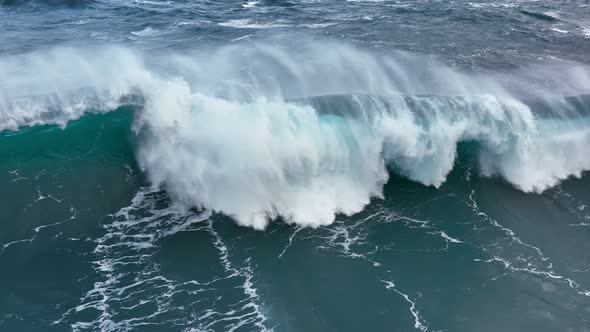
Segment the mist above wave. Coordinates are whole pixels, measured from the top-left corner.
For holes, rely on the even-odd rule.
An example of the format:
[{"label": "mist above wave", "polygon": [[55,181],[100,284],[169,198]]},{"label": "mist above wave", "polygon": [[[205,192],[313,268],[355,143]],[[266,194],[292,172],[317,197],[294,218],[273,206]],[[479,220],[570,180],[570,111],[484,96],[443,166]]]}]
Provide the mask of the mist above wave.
[{"label": "mist above wave", "polygon": [[[271,218],[281,217],[286,221],[308,226],[330,224],[338,213],[350,214],[360,211],[373,197],[382,197],[382,188],[388,179],[388,167],[424,185],[440,186],[455,164],[457,143],[474,140],[478,145],[479,168],[483,175],[499,175],[523,191],[539,192],[570,176],[578,176],[590,167],[590,131],[584,106],[574,105],[562,97],[590,91],[590,77],[587,68],[573,66],[565,70],[540,67],[532,74],[526,72],[496,77],[462,73],[445,66],[430,57],[400,53],[374,54],[339,44],[325,41],[306,44],[295,50],[262,45],[241,45],[199,52],[194,55],[173,55],[146,57],[125,49],[105,48],[97,52],[69,49],[0,60],[0,129],[16,129],[23,126],[49,123],[64,124],[88,111],[107,111],[129,100],[129,96],[141,96],[142,109],[136,114],[134,129],[139,137],[138,161],[154,185],[164,187],[176,201],[188,207],[196,206],[229,214],[241,224],[263,229]],[[535,75],[546,74],[543,84],[536,84]],[[526,103],[527,98],[536,98],[544,103]],[[533,108],[545,104],[542,116]]]}]

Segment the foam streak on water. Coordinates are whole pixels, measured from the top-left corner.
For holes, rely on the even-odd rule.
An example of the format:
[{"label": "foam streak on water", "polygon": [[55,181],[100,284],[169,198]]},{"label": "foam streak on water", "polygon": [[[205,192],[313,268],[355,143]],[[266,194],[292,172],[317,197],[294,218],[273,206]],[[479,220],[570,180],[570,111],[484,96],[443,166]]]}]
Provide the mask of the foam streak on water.
[{"label": "foam streak on water", "polygon": [[[395,271],[392,271],[381,262],[372,257],[382,257],[395,248],[395,242],[387,246],[377,245],[372,245],[369,239],[369,234],[373,233],[375,228],[387,223],[401,223],[412,229],[433,229],[433,226],[428,226],[428,221],[420,220],[397,213],[390,210],[378,208],[353,222],[337,222],[325,228],[311,231],[306,231],[298,237],[303,239],[317,241],[317,250],[333,252],[348,258],[360,260],[369,263],[372,268],[378,271],[377,275],[382,275],[388,278],[395,278]],[[428,323],[420,314],[417,301],[402,291],[390,280],[379,280],[385,284],[386,289],[394,291],[409,305],[408,309],[414,320],[414,329],[421,331],[428,331]],[[429,232],[440,236],[445,242],[444,248],[434,250],[449,250],[449,244],[463,243],[459,241],[452,241],[442,235],[444,231]],[[297,227],[289,238],[301,232]]]},{"label": "foam streak on water", "polygon": [[[496,238],[496,242],[489,246],[480,246],[484,253],[491,257],[488,259],[475,259],[478,261],[489,263],[500,263],[507,271],[525,273],[549,279],[553,281],[564,283],[577,293],[584,296],[590,296],[590,290],[586,289],[576,281],[553,270],[553,264],[550,257],[547,257],[539,247],[525,242],[511,229],[502,225],[496,220],[481,210],[477,203],[475,196],[475,190],[472,189],[467,202],[468,206],[472,209],[475,216],[481,218],[481,221],[488,223],[501,232],[505,234],[505,239]],[[511,254],[512,250],[506,250],[512,247],[521,247],[513,254]],[[465,178],[469,180],[471,171],[467,170]]]},{"label": "foam streak on water", "polygon": [[266,0],[183,1],[161,0],[0,0],[0,332],[98,331],[102,332],[399,331],[587,331],[590,321],[590,194],[590,5],[584,1],[524,0],[308,0],[288,1]]},{"label": "foam streak on water", "polygon": [[410,311],[415,320],[414,327],[416,329],[423,332],[428,331],[427,327],[420,316],[420,314],[416,307],[415,303],[412,301],[408,295],[403,293],[397,289],[395,284],[391,281],[382,281],[385,285],[385,289],[392,290],[397,293],[405,299],[410,305]]},{"label": "foam streak on water", "polygon": [[[230,260],[228,249],[220,234],[215,231],[210,212],[194,213],[184,213],[169,206],[170,202],[164,193],[150,188],[143,188],[133,199],[131,205],[122,209],[113,215],[113,221],[104,225],[105,235],[98,239],[93,255],[97,258],[94,262],[97,279],[93,287],[80,300],[80,304],[64,313],[54,324],[69,323],[74,331],[130,331],[140,327],[176,326],[189,331],[211,331],[220,329],[233,331],[243,326],[249,326],[255,330],[267,331],[258,292],[254,285],[254,272],[249,260],[237,268]],[[158,240],[184,231],[203,232],[212,236],[212,244],[219,253],[219,261],[225,273],[206,280],[176,280],[162,271],[154,256],[158,251]],[[218,288],[226,289],[227,283],[232,284],[239,280],[242,291],[239,302],[228,302],[218,293]],[[191,300],[179,307],[174,302],[187,296]],[[89,313],[93,320],[79,320],[79,317],[88,317]]]}]

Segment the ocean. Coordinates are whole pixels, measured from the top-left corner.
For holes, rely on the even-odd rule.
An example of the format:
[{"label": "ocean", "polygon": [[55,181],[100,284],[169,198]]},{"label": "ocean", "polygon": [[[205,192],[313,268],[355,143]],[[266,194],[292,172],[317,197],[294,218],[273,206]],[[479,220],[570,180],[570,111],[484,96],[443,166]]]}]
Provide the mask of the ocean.
[{"label": "ocean", "polygon": [[590,63],[590,1],[532,0],[348,0],[239,1],[221,0],[0,0],[0,331],[422,331],[590,331]]}]

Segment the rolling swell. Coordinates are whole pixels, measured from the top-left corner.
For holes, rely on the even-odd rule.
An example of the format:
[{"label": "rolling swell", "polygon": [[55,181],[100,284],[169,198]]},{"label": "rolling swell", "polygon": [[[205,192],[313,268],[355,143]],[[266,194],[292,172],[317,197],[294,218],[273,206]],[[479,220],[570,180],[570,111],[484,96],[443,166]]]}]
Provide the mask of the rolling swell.
[{"label": "rolling swell", "polygon": [[[104,158],[116,163],[133,156],[132,152],[136,144],[135,137],[132,133],[131,128],[135,106],[122,106],[108,113],[94,114],[88,114],[77,120],[71,122],[63,130],[54,125],[44,125],[26,128],[16,131],[6,131],[0,132],[0,146],[5,154],[5,161],[16,161],[29,159],[35,156],[45,155],[49,159],[65,159],[80,157],[81,153],[88,155],[94,153],[99,154]],[[92,142],[99,140],[105,144],[99,149],[92,149]],[[102,133],[109,133],[110,135],[105,137]]]},{"label": "rolling swell", "polygon": [[[587,150],[590,134],[585,96],[564,98],[554,93],[554,88],[534,92],[538,98],[516,96],[499,80],[456,72],[440,64],[401,55],[397,58],[379,56],[338,45],[335,51],[313,44],[301,54],[314,62],[299,66],[298,57],[273,47],[237,47],[243,57],[235,58],[236,48],[223,49],[196,59],[179,56],[168,57],[166,66],[157,67],[138,55],[124,50],[106,50],[113,60],[107,63],[91,56],[62,51],[36,62],[44,68],[69,66],[73,59],[86,69],[55,84],[54,69],[35,82],[21,81],[12,85],[26,87],[32,98],[8,90],[0,109],[2,129],[12,129],[48,123],[62,126],[76,118],[90,126],[111,125],[111,115],[132,113],[124,109],[88,118],[87,112],[103,113],[135,100],[143,105],[122,124],[135,135],[131,150],[148,179],[154,186],[164,188],[175,202],[185,206],[209,209],[229,215],[242,225],[264,229],[270,219],[281,217],[288,222],[311,227],[332,223],[338,213],[350,215],[360,211],[374,198],[383,197],[383,187],[390,177],[390,171],[429,186],[440,187],[457,163],[465,162],[457,154],[457,145],[471,141],[474,166],[485,176],[499,176],[524,192],[540,192],[590,168]],[[577,87],[557,86],[572,93],[586,89],[582,79]],[[579,78],[587,74],[582,69],[575,71]]]},{"label": "rolling swell", "polygon": [[533,18],[549,22],[554,22],[559,21],[559,19],[553,15],[552,15],[548,13],[543,13],[525,10],[521,10],[520,12],[525,15]]}]

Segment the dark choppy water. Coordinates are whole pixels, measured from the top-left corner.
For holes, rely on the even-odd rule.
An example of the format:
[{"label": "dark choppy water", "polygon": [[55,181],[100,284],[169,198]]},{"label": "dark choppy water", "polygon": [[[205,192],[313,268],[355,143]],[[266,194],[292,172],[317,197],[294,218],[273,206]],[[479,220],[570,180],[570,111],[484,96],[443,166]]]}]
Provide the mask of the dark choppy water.
[{"label": "dark choppy water", "polygon": [[0,13],[0,331],[590,331],[590,181],[585,172],[590,169],[590,3],[586,1],[143,1],[1,0]]}]

